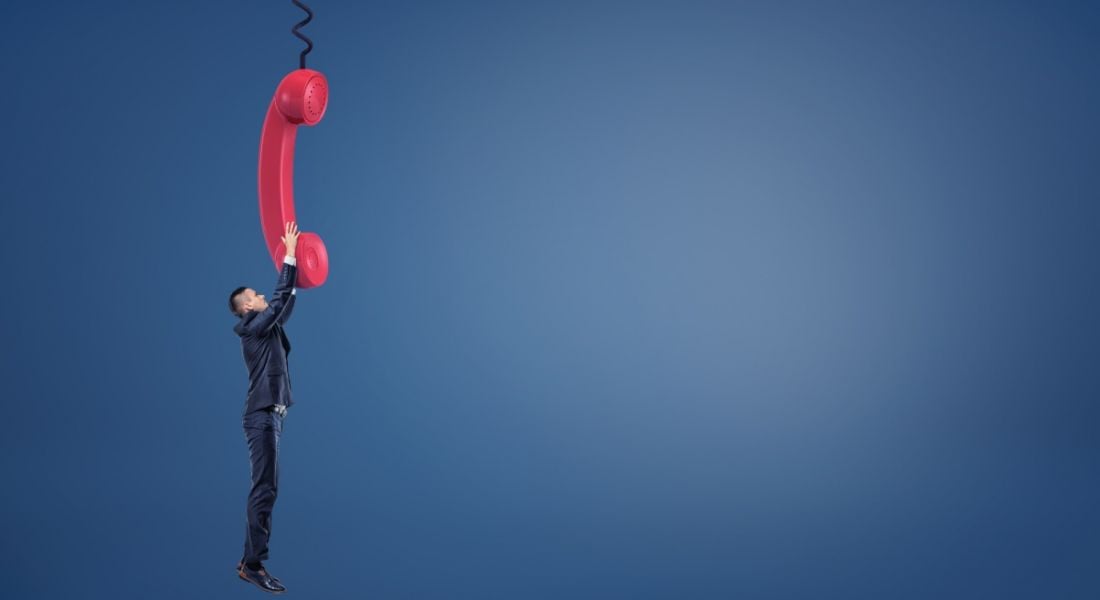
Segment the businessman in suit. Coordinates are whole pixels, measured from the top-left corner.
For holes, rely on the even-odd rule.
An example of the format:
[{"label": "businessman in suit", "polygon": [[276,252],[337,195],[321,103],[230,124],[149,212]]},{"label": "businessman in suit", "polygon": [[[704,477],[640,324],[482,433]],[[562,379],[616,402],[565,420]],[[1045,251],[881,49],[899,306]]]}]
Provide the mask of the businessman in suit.
[{"label": "businessman in suit", "polygon": [[288,221],[283,239],[286,254],[271,301],[251,288],[239,287],[231,293],[229,301],[231,311],[240,319],[233,330],[241,339],[243,357],[249,374],[249,386],[243,414],[243,426],[250,453],[252,483],[247,503],[247,523],[243,557],[237,567],[239,577],[270,593],[281,593],[287,590],[279,580],[268,572],[261,561],[267,560],[272,512],[278,489],[278,456],[279,442],[288,408],[293,405],[287,357],[292,349],[283,327],[291,315],[296,295],[296,249],[298,234],[296,223]]}]

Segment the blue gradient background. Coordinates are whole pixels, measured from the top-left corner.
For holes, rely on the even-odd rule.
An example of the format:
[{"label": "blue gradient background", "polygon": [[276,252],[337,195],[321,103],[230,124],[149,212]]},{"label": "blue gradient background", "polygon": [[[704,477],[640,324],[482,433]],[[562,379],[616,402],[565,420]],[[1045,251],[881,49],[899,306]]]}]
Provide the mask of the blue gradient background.
[{"label": "blue gradient background", "polygon": [[[302,292],[289,330],[296,405],[286,421],[270,566],[299,598],[478,599],[744,598],[763,599],[1095,598],[1100,596],[1100,392],[1097,388],[1100,290],[1100,15],[1091,3],[661,2],[317,2],[309,66],[327,74],[333,95],[323,122],[299,133],[296,186],[301,227],[322,234],[332,259],[326,285]],[[24,2],[5,9],[2,243],[8,270],[3,316],[0,560],[5,598],[259,598],[232,573],[242,545],[249,462],[239,419],[248,380],[225,297],[241,283],[269,293],[277,277],[258,228],[255,171],[261,121],[279,78],[295,67],[301,45],[287,30],[302,14],[288,2]]]}]

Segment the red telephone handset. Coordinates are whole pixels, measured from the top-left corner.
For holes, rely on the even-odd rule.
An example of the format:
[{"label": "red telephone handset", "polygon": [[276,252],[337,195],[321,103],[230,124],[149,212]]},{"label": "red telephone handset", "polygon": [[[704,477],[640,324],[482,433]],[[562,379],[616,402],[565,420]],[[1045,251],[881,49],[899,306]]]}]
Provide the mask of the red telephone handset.
[{"label": "red telephone handset", "polygon": [[[311,126],[322,120],[327,104],[328,86],[326,78],[318,71],[303,68],[294,71],[285,76],[278,86],[265,118],[260,144],[258,176],[260,221],[266,243],[277,270],[281,268],[285,249],[281,240],[287,221],[296,221],[293,193],[293,163],[296,134],[299,123]],[[297,248],[297,288],[312,288],[324,284],[328,274],[328,254],[321,239],[316,233],[302,232],[299,237]]]}]

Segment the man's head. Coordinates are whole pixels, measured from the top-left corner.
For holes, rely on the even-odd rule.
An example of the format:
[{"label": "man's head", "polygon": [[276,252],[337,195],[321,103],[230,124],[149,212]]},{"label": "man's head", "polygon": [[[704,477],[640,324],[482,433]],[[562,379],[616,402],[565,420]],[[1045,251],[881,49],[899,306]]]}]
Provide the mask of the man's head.
[{"label": "man's head", "polygon": [[263,311],[269,306],[263,294],[258,294],[251,288],[242,286],[237,288],[230,294],[229,301],[229,306],[232,313],[241,318],[250,311]]}]

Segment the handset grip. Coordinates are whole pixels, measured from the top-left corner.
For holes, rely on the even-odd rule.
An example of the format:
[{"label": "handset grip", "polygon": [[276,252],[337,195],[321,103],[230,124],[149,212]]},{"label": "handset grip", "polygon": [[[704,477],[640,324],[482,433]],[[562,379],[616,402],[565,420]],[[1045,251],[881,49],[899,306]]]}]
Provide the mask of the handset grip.
[{"label": "handset grip", "polygon": [[[325,77],[319,72],[309,69],[298,69],[285,76],[278,86],[266,115],[260,141],[258,176],[259,206],[261,226],[267,247],[277,270],[281,268],[286,248],[281,240],[287,221],[297,221],[294,204],[293,181],[293,168],[296,133],[299,123],[311,126],[320,121],[327,105],[328,87]],[[328,277],[328,253],[320,237],[316,233],[302,232],[299,236],[297,248],[297,287],[305,289],[322,285]]]}]

